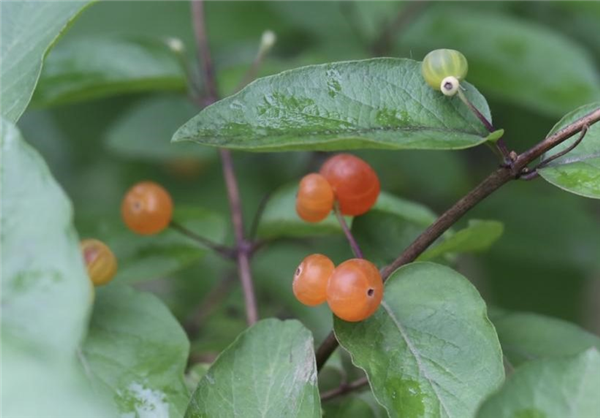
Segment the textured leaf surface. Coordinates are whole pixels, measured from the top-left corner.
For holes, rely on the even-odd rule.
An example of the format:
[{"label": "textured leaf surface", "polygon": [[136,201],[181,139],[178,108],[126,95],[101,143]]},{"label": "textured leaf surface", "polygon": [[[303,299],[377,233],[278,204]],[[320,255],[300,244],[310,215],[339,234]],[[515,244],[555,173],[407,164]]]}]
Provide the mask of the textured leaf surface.
[{"label": "textured leaf surface", "polygon": [[459,253],[484,251],[490,248],[496,240],[500,238],[504,229],[503,223],[497,221],[481,220],[470,220],[468,226],[447,237],[444,241],[423,253],[419,258],[420,261],[432,260],[445,254],[452,253]]},{"label": "textured leaf surface", "polygon": [[[541,176],[549,182],[567,191],[586,197],[600,199],[600,122],[591,126],[580,144],[574,149],[563,156],[553,161],[547,166],[540,170]],[[568,114],[551,130],[550,135],[576,120],[600,108],[600,102],[584,106]],[[545,159],[567,148],[577,140],[578,134],[564,142],[542,157]]]},{"label": "textured leaf surface", "polygon": [[588,52],[579,45],[563,35],[545,27],[493,11],[469,11],[451,6],[435,5],[412,24],[398,41],[414,52],[419,51],[423,56],[432,49],[449,47],[461,50],[469,62],[469,74],[466,78],[480,89],[498,97],[512,101],[551,115],[562,115],[574,108],[598,99],[600,95],[600,77]]},{"label": "textured leaf surface", "polygon": [[[313,150],[331,150],[365,148],[408,149],[457,149],[475,146],[485,141],[489,133],[458,98],[448,98],[428,87],[421,76],[420,63],[406,59],[381,58],[362,61],[352,61],[304,67],[257,80],[235,95],[209,106],[179,129],[173,137],[174,141],[192,140],[207,145],[255,151]],[[485,100],[473,87],[465,83],[466,93],[477,107],[489,118],[489,109]]]},{"label": "textured leaf surface", "polygon": [[461,275],[446,267],[430,263],[414,263],[396,271],[387,281],[383,304],[373,316],[362,322],[351,323],[336,319],[334,329],[342,347],[349,351],[355,364],[366,371],[375,397],[388,410],[390,417],[473,417],[480,403],[503,382],[504,374],[500,345],[494,328],[487,317],[485,304],[474,287]]},{"label": "textured leaf surface", "polygon": [[145,100],[128,110],[112,125],[107,134],[107,146],[116,153],[129,158],[157,161],[169,161],[185,159],[212,160],[218,155],[215,149],[208,147],[204,147],[189,143],[180,143],[174,144],[170,142],[171,137],[180,125],[197,113],[197,107],[190,102],[185,96],[161,96]]},{"label": "textured leaf surface", "polygon": [[571,418],[596,417],[600,408],[600,398],[597,391],[600,386],[600,355],[596,349],[592,348],[573,357],[547,359],[535,361],[524,365],[516,370],[499,392],[490,397],[485,403],[477,415],[478,418]]},{"label": "textured leaf surface", "polygon": [[85,6],[90,1],[50,2],[23,1],[3,1],[0,5],[1,26],[0,62],[2,62],[0,86],[0,107],[2,115],[7,119],[14,122],[20,117],[29,103],[40,74],[44,57],[49,49],[54,43],[60,34]]},{"label": "textured leaf surface", "polygon": [[574,324],[558,319],[530,313],[510,313],[491,317],[497,330],[504,353],[508,358],[512,365],[516,367],[525,362],[542,358],[557,357],[577,354],[591,347],[595,347],[600,351],[600,337],[590,333]]},{"label": "textured leaf surface", "polygon": [[[298,191],[298,182],[286,185],[275,191],[266,204],[258,229],[258,235],[263,238],[298,237],[312,236],[343,233],[334,214],[333,213],[323,221],[316,223],[310,223],[303,220],[299,217],[296,211],[296,195]],[[347,217],[347,222],[351,223],[352,218]]]},{"label": "textured leaf surface", "polygon": [[54,349],[62,354],[72,355],[84,334],[90,305],[92,287],[87,275],[79,247],[79,241],[72,224],[72,207],[64,192],[52,177],[47,166],[39,154],[24,141],[16,127],[9,122],[2,120],[0,128],[2,159],[0,174],[2,195],[1,204],[1,235],[2,261],[1,265],[2,289],[2,335],[10,335],[47,349]]},{"label": "textured leaf surface", "polygon": [[35,105],[48,106],[134,92],[157,90],[184,90],[186,86],[185,76],[175,53],[169,49],[164,41],[151,38],[137,38],[95,37],[93,38],[79,38],[59,44],[47,58],[33,100]]},{"label": "textured leaf surface", "polygon": [[280,321],[273,318],[261,321],[240,335],[233,344],[223,351],[198,385],[186,414],[186,418],[211,417],[252,418],[256,417],[289,418],[320,417],[321,413],[312,336],[298,321]]},{"label": "textured leaf surface", "polygon": [[122,416],[151,417],[170,417],[174,418],[183,416],[189,399],[189,393],[184,381],[184,370],[189,356],[189,343],[183,330],[177,321],[159,299],[150,294],[138,292],[124,285],[113,284],[97,290],[95,304],[88,335],[83,347],[81,361],[84,369],[96,390],[111,398]]}]

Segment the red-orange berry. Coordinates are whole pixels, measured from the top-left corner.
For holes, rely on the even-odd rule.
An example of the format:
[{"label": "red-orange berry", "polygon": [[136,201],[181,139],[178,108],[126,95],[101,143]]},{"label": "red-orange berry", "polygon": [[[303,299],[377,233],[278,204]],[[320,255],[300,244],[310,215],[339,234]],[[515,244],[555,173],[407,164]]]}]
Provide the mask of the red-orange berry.
[{"label": "red-orange berry", "polygon": [[172,218],[173,206],[171,197],[167,191],[161,186],[152,182],[142,182],[135,185],[128,191],[123,200],[121,208],[122,216],[127,227],[138,234],[147,235],[155,234],[165,229],[169,224]]},{"label": "red-orange berry", "polygon": [[326,301],[326,292],[327,284],[333,272],[335,267],[332,261],[326,256],[319,254],[312,254],[304,259],[298,267],[295,274],[293,282],[293,292],[297,299],[302,303],[309,306],[316,306]]},{"label": "red-orange berry", "polygon": [[335,269],[328,283],[326,293],[329,306],[335,315],[344,320],[351,322],[355,322],[363,320],[372,315],[378,308],[383,297],[384,288],[382,279],[378,269],[373,263],[363,259],[352,259],[344,262]]},{"label": "red-orange berry", "polygon": [[296,201],[296,210],[300,218],[308,222],[318,222],[326,218],[332,212],[334,201],[334,193],[332,187],[324,177],[320,174],[312,173],[303,177],[300,183]]},{"label": "red-orange berry", "polygon": [[339,203],[341,213],[345,215],[356,216],[366,213],[375,203],[380,193],[380,183],[377,175],[370,165],[361,159],[350,154],[338,154],[328,159],[321,168],[320,172],[327,180],[333,189],[335,196]]},{"label": "red-orange berry", "polygon": [[106,284],[112,280],[116,273],[117,269],[117,260],[110,248],[100,241],[95,239],[86,239],[81,241],[80,245],[84,260],[86,265],[89,278],[95,286],[100,286]]}]

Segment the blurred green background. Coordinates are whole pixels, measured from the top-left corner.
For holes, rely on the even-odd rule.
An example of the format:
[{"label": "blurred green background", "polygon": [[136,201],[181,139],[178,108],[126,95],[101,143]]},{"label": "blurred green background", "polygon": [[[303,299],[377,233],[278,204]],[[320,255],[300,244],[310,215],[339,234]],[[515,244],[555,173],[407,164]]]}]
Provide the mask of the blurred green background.
[{"label": "blurred green background", "polygon": [[[461,50],[470,61],[469,79],[489,101],[495,126],[505,129],[508,146],[520,152],[540,140],[565,113],[600,98],[600,2],[282,2],[208,2],[208,28],[222,95],[231,94],[254,58],[264,29],[277,33],[277,44],[259,71],[261,76],[308,64],[365,58],[378,55],[409,57],[419,60],[432,48],[447,47]],[[25,138],[43,154],[53,173],[74,203],[77,229],[82,237],[97,236],[120,224],[120,202],[125,191],[136,181],[151,179],[168,187],[177,205],[197,206],[217,211],[229,223],[229,213],[220,163],[214,150],[195,145],[168,145],[173,131],[197,111],[187,101],[184,81],[178,67],[165,70],[170,76],[158,89],[141,86],[125,95],[90,89],[89,97],[70,97],[56,88],[59,77],[77,80],[77,63],[68,75],[60,75],[61,55],[80,40],[104,38],[148,40],[182,39],[185,53],[195,73],[193,37],[188,2],[150,2],[102,2],[89,7],[51,52],[32,105],[19,123]],[[491,307],[537,312],[572,321],[600,334],[600,202],[568,194],[540,180],[509,184],[480,205],[468,217],[503,221],[505,233],[487,253],[459,257],[454,266],[478,287]],[[474,186],[497,165],[492,153],[485,147],[463,151],[443,152],[404,151],[400,152],[363,151],[358,153],[374,166],[380,176],[384,191],[424,204],[439,214]],[[194,357],[209,360],[245,328],[243,301],[235,279],[235,267],[209,254],[199,262],[162,278],[138,282],[137,286],[159,294],[184,324],[204,298],[216,299],[215,307],[193,338]],[[260,250],[252,262],[261,316],[298,317],[313,331],[318,342],[331,327],[331,317],[326,308],[308,309],[296,302],[291,292],[291,278],[299,261],[307,254],[320,250],[338,261],[351,256],[342,237],[278,241]],[[237,151],[234,155],[248,229],[262,199],[273,190],[306,174],[323,155],[306,153],[246,154]],[[102,56],[102,49],[92,49],[108,67],[131,60],[125,49]],[[138,236],[127,236],[122,246],[134,245]],[[389,39],[381,41],[383,28],[391,28]],[[226,280],[216,293],[208,294],[220,280]],[[233,241],[230,229],[226,241]]]}]

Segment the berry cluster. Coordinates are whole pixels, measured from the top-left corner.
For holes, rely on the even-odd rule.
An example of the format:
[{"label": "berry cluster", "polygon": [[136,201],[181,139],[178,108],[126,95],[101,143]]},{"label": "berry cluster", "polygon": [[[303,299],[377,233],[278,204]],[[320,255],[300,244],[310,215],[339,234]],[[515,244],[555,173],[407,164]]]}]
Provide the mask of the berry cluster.
[{"label": "berry cluster", "polygon": [[[383,282],[378,269],[373,263],[360,258],[350,259],[337,266],[326,256],[319,254],[312,254],[305,258],[297,269],[293,282],[293,292],[299,301],[308,306],[315,306],[327,302],[333,313],[341,319],[352,322],[364,320],[373,314],[379,306],[383,297]],[[323,165],[319,174],[313,173],[306,176],[301,180],[296,202],[296,209],[300,218],[308,222],[318,222],[324,219],[330,214],[337,202],[339,211],[342,215],[357,216],[368,212],[375,203],[380,193],[380,183],[377,175],[370,165],[358,157],[348,154],[338,154],[327,160]]]}]

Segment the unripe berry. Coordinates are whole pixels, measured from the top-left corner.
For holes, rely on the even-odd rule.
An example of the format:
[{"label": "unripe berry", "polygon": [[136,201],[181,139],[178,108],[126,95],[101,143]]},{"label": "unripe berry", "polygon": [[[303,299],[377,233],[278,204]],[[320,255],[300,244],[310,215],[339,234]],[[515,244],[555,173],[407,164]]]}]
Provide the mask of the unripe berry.
[{"label": "unripe berry", "polygon": [[377,175],[370,165],[363,160],[351,154],[338,154],[328,159],[321,168],[320,172],[330,184],[339,203],[341,214],[346,215],[355,216],[364,214],[375,204],[380,192],[380,183]]},{"label": "unripe berry", "polygon": [[300,218],[308,222],[318,222],[326,218],[332,212],[334,201],[334,193],[332,187],[322,175],[314,173],[305,176],[300,183],[296,199],[296,210]]},{"label": "unripe berry", "polygon": [[316,306],[326,301],[326,292],[327,284],[333,272],[335,267],[332,261],[326,256],[319,254],[312,254],[304,259],[297,269],[293,281],[293,292],[297,299],[302,303],[308,306]]},{"label": "unripe berry", "polygon": [[95,239],[86,239],[80,242],[81,249],[86,266],[89,278],[95,286],[100,286],[106,284],[112,280],[117,270],[117,260],[110,248],[100,241]]},{"label": "unripe berry", "polygon": [[173,204],[169,194],[164,188],[157,184],[152,182],[142,182],[135,185],[128,191],[123,200],[121,210],[123,219],[128,228],[139,234],[146,235],[155,234],[165,229],[169,224],[171,220],[173,211]]},{"label": "unripe berry", "polygon": [[435,90],[442,91],[442,81],[448,77],[453,77],[460,82],[466,78],[468,71],[468,63],[464,55],[458,51],[450,49],[437,49],[427,54],[422,63],[422,74],[426,82]]},{"label": "unripe berry", "polygon": [[326,293],[329,306],[335,315],[346,321],[353,322],[362,321],[375,313],[379,306],[383,297],[384,288],[382,279],[378,269],[373,263],[363,259],[352,259],[346,261],[338,266],[334,271],[328,283]]}]

